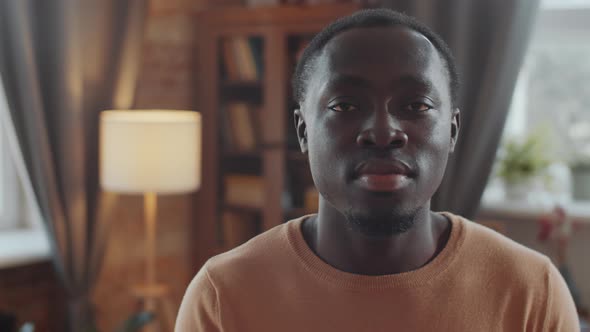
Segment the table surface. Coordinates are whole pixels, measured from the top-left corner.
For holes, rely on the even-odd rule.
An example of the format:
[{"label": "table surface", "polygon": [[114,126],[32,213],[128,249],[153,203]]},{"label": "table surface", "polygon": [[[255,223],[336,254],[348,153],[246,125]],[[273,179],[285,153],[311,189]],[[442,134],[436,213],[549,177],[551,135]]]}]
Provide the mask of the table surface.
[{"label": "table surface", "polygon": [[[483,201],[477,213],[478,217],[515,219],[536,220],[549,213],[554,209],[555,205],[549,204],[532,204],[525,202],[498,200],[493,201]],[[590,201],[574,201],[562,204],[567,216],[580,223],[590,224]]]}]

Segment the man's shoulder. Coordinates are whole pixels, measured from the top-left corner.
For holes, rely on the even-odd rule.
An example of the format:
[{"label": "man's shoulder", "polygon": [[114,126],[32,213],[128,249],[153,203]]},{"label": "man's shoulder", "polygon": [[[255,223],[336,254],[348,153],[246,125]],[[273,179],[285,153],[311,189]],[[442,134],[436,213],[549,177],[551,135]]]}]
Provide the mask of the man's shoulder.
[{"label": "man's shoulder", "polygon": [[[558,270],[547,256],[526,247],[493,230],[479,224],[457,216],[455,222],[460,225],[465,234],[462,249],[458,254],[464,264],[459,264],[463,282],[473,286],[473,294],[485,294],[481,296],[488,303],[510,304],[509,308],[505,307],[507,315],[518,315],[520,309],[524,309],[531,315],[530,322],[532,329],[536,331],[543,325],[543,330],[576,330],[577,320],[575,313],[575,307],[565,281]],[[481,280],[485,281],[485,290],[481,286]]]},{"label": "man's shoulder", "polygon": [[480,264],[485,264],[508,275],[509,274],[524,281],[530,281],[530,278],[541,279],[546,275],[551,264],[550,259],[546,256],[523,245],[498,232],[480,224],[459,216],[453,216],[465,231],[465,238],[461,254],[465,260]]},{"label": "man's shoulder", "polygon": [[215,279],[226,279],[234,275],[240,275],[244,277],[250,275],[254,275],[268,271],[267,266],[277,266],[285,263],[291,257],[289,238],[290,229],[296,228],[300,223],[300,219],[295,219],[279,225],[256,236],[245,243],[228,251],[210,258],[206,264],[206,268],[209,274]]},{"label": "man's shoulder", "polygon": [[253,238],[247,242],[233,249],[210,258],[191,281],[184,296],[176,326],[190,327],[181,329],[184,330],[222,331],[220,326],[228,322],[221,322],[221,308],[227,303],[242,303],[247,299],[251,301],[259,298],[259,292],[266,289],[268,285],[282,280],[276,277],[288,262],[290,257],[289,230],[297,227],[299,220],[294,220],[277,226]]}]

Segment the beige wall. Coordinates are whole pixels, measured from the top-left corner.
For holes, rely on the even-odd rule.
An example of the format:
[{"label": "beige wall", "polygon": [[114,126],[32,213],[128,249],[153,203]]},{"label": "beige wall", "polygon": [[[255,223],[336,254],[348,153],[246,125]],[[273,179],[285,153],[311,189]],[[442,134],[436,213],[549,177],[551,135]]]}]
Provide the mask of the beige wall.
[{"label": "beige wall", "polygon": [[65,312],[63,290],[61,289],[52,265],[49,261],[31,264],[30,265],[7,268],[0,270],[0,312],[9,313],[17,317],[17,326],[21,326],[26,322],[34,322],[37,331],[63,331]]}]

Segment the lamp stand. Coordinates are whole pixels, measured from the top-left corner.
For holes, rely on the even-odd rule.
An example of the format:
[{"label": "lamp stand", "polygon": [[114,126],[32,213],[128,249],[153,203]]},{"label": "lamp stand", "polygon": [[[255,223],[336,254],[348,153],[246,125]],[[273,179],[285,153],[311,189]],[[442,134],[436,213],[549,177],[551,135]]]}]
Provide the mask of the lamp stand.
[{"label": "lamp stand", "polygon": [[[151,286],[156,285],[156,273],[155,269],[156,249],[156,226],[157,204],[157,197],[154,192],[144,193],[144,216],[146,223],[146,285]],[[146,301],[146,310],[155,310],[153,301]]]},{"label": "lamp stand", "polygon": [[[157,198],[156,193],[152,192],[144,193],[144,214],[146,230],[146,237],[145,241],[146,249],[146,280],[145,284],[134,288],[133,293],[135,296],[143,300],[144,310],[151,312],[155,314],[158,321],[157,308],[159,303],[161,304],[162,318],[160,326],[164,328],[163,331],[173,331],[174,325],[174,309],[169,299],[169,291],[166,285],[158,283],[156,279],[156,227],[157,205]],[[145,331],[158,331],[155,324],[153,322],[146,326]]]}]

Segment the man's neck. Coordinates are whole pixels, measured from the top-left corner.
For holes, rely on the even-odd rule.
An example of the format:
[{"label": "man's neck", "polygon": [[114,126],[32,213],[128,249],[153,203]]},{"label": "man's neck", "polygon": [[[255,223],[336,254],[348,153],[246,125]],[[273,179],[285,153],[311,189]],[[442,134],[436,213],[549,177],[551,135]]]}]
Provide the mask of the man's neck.
[{"label": "man's neck", "polygon": [[306,220],[303,226],[303,234],[310,248],[323,260],[332,266],[342,271],[356,274],[369,275],[382,275],[402,273],[417,269],[426,264],[439,253],[447,242],[450,232],[450,222],[445,217],[430,211],[428,207],[418,212],[413,227],[405,233],[384,237],[369,237],[349,227],[342,214],[331,211],[322,211],[321,206],[318,214]]}]

